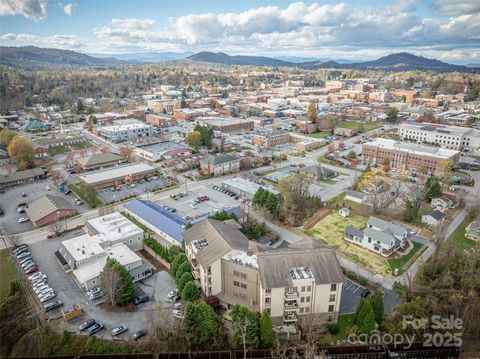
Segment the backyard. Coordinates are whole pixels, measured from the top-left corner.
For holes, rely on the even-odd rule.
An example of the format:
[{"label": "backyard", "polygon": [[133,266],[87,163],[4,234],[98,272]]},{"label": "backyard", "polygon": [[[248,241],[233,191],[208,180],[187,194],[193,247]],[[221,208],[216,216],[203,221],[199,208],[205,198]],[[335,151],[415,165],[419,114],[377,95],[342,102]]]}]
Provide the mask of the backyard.
[{"label": "backyard", "polygon": [[17,277],[16,271],[14,265],[9,258],[9,253],[7,249],[2,249],[0,252],[0,301],[8,295],[9,291],[9,282]]},{"label": "backyard", "polygon": [[336,210],[324,218],[319,222],[310,230],[304,230],[304,233],[317,239],[337,250],[339,255],[351,260],[371,272],[387,276],[392,276],[394,268],[401,268],[424,246],[414,242],[414,247],[406,256],[396,259],[388,259],[350,243],[343,239],[346,227],[350,226],[361,229],[365,228],[367,223],[367,217],[361,216],[357,214],[352,214],[348,217],[341,217]]},{"label": "backyard", "polygon": [[392,270],[393,272],[397,267],[398,269],[398,273],[401,274],[405,271],[406,268],[403,268],[414,256],[417,257],[422,253],[425,248],[426,250],[426,246],[420,243],[413,241],[412,240],[413,247],[408,253],[400,258],[396,258],[388,259],[388,263],[389,263]]},{"label": "backyard", "polygon": [[469,250],[475,246],[475,242],[465,237],[465,229],[472,220],[470,220],[467,218],[461,223],[448,239],[448,243],[452,245],[455,250],[459,252],[463,252],[465,250]]}]

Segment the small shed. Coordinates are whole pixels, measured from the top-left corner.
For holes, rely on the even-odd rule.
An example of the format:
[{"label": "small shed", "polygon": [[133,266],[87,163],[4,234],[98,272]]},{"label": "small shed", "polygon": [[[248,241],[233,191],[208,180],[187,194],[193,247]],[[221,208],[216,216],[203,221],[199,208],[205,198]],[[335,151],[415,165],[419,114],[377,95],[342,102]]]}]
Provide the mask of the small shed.
[{"label": "small shed", "polygon": [[339,211],[339,215],[343,217],[348,217],[350,214],[350,209],[348,208],[341,208]]}]

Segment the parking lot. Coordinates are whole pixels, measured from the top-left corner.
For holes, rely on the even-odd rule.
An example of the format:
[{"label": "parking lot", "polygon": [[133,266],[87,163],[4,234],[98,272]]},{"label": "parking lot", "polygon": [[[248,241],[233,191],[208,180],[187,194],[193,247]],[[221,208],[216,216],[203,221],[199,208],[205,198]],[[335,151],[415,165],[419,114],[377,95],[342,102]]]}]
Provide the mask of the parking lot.
[{"label": "parking lot", "polygon": [[[99,332],[95,336],[112,339],[111,330],[120,325],[126,325],[129,329],[127,333],[121,334],[119,338],[129,339],[135,331],[142,329],[149,329],[153,320],[167,321],[172,320],[171,312],[172,304],[167,302],[167,293],[176,287],[174,281],[167,271],[156,272],[153,276],[136,283],[136,292],[143,292],[149,295],[150,301],[137,306],[133,312],[106,312],[98,306],[103,300],[91,301],[85,291],[81,290],[70,276],[71,274],[66,273],[58,262],[54,254],[59,247],[60,242],[84,234],[83,230],[78,230],[57,238],[40,242],[30,245],[30,251],[40,270],[48,276],[47,282],[50,287],[54,289],[56,295],[55,299],[60,300],[64,303],[63,307],[49,312],[50,318],[59,320],[60,327],[76,333],[80,324],[89,318],[93,318],[98,322],[104,324],[106,329]],[[65,323],[61,317],[61,310],[70,308],[77,303],[83,307],[85,313]],[[163,310],[158,310],[159,304]]]},{"label": "parking lot", "polygon": [[[4,215],[0,217],[0,230],[8,234],[24,232],[32,230],[36,227],[29,221],[22,223],[18,223],[19,218],[26,217],[26,213],[21,213],[17,212],[18,204],[23,203],[27,203],[27,205],[37,200],[46,194],[61,196],[66,196],[67,200],[72,200],[72,206],[76,209],[79,214],[87,210],[85,205],[78,206],[73,203],[74,196],[71,194],[67,196],[59,192],[48,179],[45,179],[10,187],[5,189],[5,193],[0,194],[0,205],[4,211]],[[22,197],[22,192],[24,192],[28,197]],[[46,188],[47,185],[51,187],[50,192]]]},{"label": "parking lot", "polygon": [[[194,218],[216,210],[220,210],[226,208],[238,206],[241,205],[239,201],[221,192],[214,190],[212,185],[193,190],[188,190],[188,196],[184,197],[177,197],[177,200],[167,196],[162,198],[159,202],[177,210],[176,214],[182,217],[188,216]],[[193,208],[190,206],[192,201],[200,195],[205,195],[210,199],[194,205],[198,208]],[[177,193],[186,191],[182,186]],[[220,183],[216,184],[220,186]]]},{"label": "parking lot", "polygon": [[98,191],[98,195],[105,204],[108,204],[123,200],[133,196],[134,195],[142,195],[148,192],[153,192],[161,189],[168,185],[161,177],[156,179],[152,179],[150,182],[143,180],[132,185],[123,184],[118,187],[121,189],[112,191],[111,188],[109,188]]},{"label": "parking lot", "polygon": [[350,313],[355,312],[361,300],[361,293],[366,289],[353,281],[346,279],[342,287],[342,291],[340,307],[340,314],[346,313]]}]

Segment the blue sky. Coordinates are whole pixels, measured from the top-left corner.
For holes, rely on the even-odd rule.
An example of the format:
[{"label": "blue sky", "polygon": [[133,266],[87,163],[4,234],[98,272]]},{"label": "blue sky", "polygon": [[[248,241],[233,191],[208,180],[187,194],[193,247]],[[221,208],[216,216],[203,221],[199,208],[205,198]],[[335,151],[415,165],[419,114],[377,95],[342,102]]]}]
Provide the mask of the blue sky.
[{"label": "blue sky", "polygon": [[231,54],[253,54],[271,56],[295,56],[352,59],[372,59],[393,52],[406,51],[455,63],[480,62],[480,0],[403,0],[396,1],[376,0],[354,1],[276,1],[230,0],[216,1],[194,0],[147,1],[119,0],[56,0],[0,0],[0,45],[9,46],[33,45],[43,47],[53,47],[91,53],[116,53],[146,51],[221,51]]}]

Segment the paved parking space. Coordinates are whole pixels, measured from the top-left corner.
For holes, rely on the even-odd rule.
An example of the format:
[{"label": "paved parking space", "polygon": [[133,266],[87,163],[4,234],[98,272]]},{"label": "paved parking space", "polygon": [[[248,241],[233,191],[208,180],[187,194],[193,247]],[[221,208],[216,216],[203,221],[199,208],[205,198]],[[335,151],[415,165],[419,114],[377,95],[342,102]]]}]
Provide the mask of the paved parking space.
[{"label": "paved parking space", "polygon": [[[179,197],[175,200],[167,196],[161,199],[160,204],[164,204],[177,210],[176,214],[183,217],[187,216],[187,215],[193,218],[204,215],[206,213],[216,210],[220,210],[224,208],[232,207],[241,205],[239,201],[220,192],[213,189],[212,186],[206,186],[193,190],[188,190],[188,196],[184,197]],[[190,205],[192,200],[201,195],[205,195],[209,197],[209,201],[204,201],[197,204],[197,208],[191,208]],[[182,186],[177,192],[184,192],[185,190]]]},{"label": "paved parking space", "polygon": [[[7,188],[4,193],[0,194],[0,205],[5,213],[4,216],[0,217],[0,229],[6,233],[19,233],[29,231],[35,229],[34,225],[30,221],[22,223],[18,223],[18,219],[22,217],[26,217],[26,213],[17,213],[18,204],[23,203],[27,203],[27,205],[37,200],[46,194],[61,196],[65,196],[68,201],[72,202],[72,206],[76,209],[77,213],[84,213],[88,208],[84,205],[78,206],[73,203],[74,198],[72,194],[66,195],[58,191],[52,183],[47,179],[19,185]],[[22,192],[26,193],[28,197],[21,197]],[[49,192],[46,188],[47,184],[52,188]]]},{"label": "paved parking space", "polygon": [[340,314],[347,313],[351,313],[356,311],[357,307],[361,300],[361,294],[365,288],[354,282],[348,279],[347,278],[342,287],[342,291],[340,307]]},{"label": "paved parking space", "polygon": [[144,181],[141,183],[135,183],[133,187],[130,185],[122,184],[119,190],[112,191],[110,188],[98,191],[98,194],[104,203],[108,204],[123,200],[130,197],[134,194],[138,195],[142,195],[148,192],[153,192],[163,188],[167,185],[164,180],[160,178],[156,180],[151,180],[150,182]]},{"label": "paved parking space", "polygon": [[[171,309],[173,305],[167,302],[167,293],[175,288],[175,282],[168,272],[160,271],[136,284],[137,290],[149,295],[151,301],[138,305],[134,312],[106,312],[97,305],[102,301],[91,301],[83,290],[78,287],[70,275],[66,273],[57,261],[54,252],[59,248],[60,242],[83,234],[83,230],[78,230],[58,238],[33,244],[29,246],[33,257],[42,272],[48,275],[48,285],[53,288],[56,294],[56,299],[62,300],[64,307],[49,312],[51,318],[61,318],[61,309],[69,308],[75,304],[81,304],[85,313],[65,323],[60,319],[62,327],[70,331],[77,332],[80,324],[88,318],[92,318],[105,325],[106,329],[95,335],[99,337],[112,339],[111,330],[120,325],[126,325],[130,330],[123,334],[119,338],[130,339],[133,332],[142,329],[148,329],[152,324],[152,320],[171,321]],[[160,305],[163,310],[158,310]]]}]

